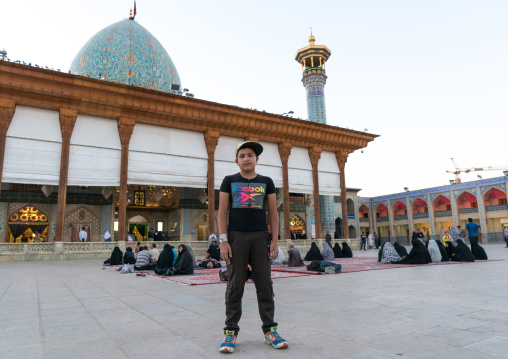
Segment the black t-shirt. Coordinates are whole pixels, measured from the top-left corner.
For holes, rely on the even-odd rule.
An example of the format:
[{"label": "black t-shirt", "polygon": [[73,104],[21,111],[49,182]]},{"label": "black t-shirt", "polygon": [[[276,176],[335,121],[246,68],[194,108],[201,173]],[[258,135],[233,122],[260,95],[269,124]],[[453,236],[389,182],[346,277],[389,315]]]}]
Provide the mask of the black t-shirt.
[{"label": "black t-shirt", "polygon": [[225,177],[220,188],[220,192],[224,192],[229,194],[230,207],[229,214],[229,222],[228,231],[245,231],[249,232],[260,231],[268,231],[265,208],[267,199],[267,195],[276,193],[276,189],[271,178],[258,174],[254,179],[246,179],[239,173]]}]

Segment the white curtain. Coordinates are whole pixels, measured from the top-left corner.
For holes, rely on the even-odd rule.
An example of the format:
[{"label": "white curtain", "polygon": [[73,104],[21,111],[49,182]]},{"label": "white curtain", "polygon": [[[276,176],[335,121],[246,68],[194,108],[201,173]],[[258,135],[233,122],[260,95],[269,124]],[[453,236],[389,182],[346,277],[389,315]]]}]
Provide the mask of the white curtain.
[{"label": "white curtain", "polygon": [[129,147],[128,184],[203,188],[207,188],[207,161],[208,157],[203,133],[143,124],[135,124]]},{"label": "white curtain", "polygon": [[215,168],[214,169],[214,181],[215,189],[219,189],[225,176],[234,174],[240,172],[239,166],[235,163],[235,153],[238,143],[245,141],[241,138],[239,138],[224,136],[220,136],[218,142],[215,152],[214,159]]},{"label": "white curtain", "polygon": [[119,186],[120,182],[121,145],[119,136],[117,120],[82,115],[78,115],[76,121],[70,141],[69,171],[68,176],[68,185],[87,186]]},{"label": "white curtain", "polygon": [[312,166],[310,160],[308,149],[300,147],[293,147],[288,161],[289,183],[289,191],[293,193],[298,193],[313,194],[313,185]]},{"label": "white curtain", "polygon": [[273,181],[276,188],[283,188],[283,177],[282,164],[279,152],[278,145],[274,143],[261,142],[260,143],[263,147],[263,152],[260,156],[256,168],[256,172],[262,175],[270,177]]},{"label": "white curtain", "polygon": [[58,185],[59,181],[62,140],[59,117],[59,112],[23,106],[16,106],[15,114],[11,121],[7,134],[2,177],[2,182],[13,183],[35,184]]},{"label": "white curtain", "polygon": [[320,195],[338,196],[341,195],[340,186],[340,173],[338,165],[336,158],[335,153],[331,152],[323,151],[320,158],[318,165],[318,169],[319,189]]}]

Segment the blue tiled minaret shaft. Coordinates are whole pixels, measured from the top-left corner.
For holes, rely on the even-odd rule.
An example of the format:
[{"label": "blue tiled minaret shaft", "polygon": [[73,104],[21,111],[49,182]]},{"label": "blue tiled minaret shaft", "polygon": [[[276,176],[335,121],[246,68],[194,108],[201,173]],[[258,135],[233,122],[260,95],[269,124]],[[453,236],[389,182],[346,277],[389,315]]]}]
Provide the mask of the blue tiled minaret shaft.
[{"label": "blue tiled minaret shaft", "polygon": [[[327,78],[325,71],[325,64],[332,52],[325,45],[315,45],[315,38],[312,34],[309,38],[309,46],[303,48],[298,51],[295,60],[299,62],[302,66],[303,76],[302,81],[306,90],[308,117],[308,121],[327,124],[324,90]],[[326,231],[329,231],[332,236],[335,229],[334,212],[334,202],[332,196],[319,196],[321,219],[321,227],[324,238]]]}]

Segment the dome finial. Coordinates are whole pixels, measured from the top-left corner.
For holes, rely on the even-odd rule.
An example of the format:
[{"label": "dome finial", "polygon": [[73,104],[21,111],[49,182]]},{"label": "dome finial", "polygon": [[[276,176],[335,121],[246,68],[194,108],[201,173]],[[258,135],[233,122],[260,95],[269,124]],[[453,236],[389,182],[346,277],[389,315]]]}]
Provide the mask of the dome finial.
[{"label": "dome finial", "polygon": [[315,41],[316,43],[316,38],[315,38],[313,34],[312,36],[312,26],[310,29],[310,35],[309,40],[310,46],[314,46]]},{"label": "dome finial", "polygon": [[136,1],[134,1],[134,13],[132,9],[130,9],[130,13],[129,18],[130,20],[134,20],[135,17],[137,13],[136,5]]}]

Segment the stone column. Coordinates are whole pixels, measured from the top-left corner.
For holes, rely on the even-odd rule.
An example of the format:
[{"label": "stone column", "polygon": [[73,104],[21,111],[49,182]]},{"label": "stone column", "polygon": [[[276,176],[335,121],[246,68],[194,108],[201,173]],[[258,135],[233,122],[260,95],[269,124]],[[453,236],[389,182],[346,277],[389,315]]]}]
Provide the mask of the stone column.
[{"label": "stone column", "polygon": [[336,157],[339,168],[340,174],[341,197],[342,207],[342,212],[344,232],[344,237],[349,238],[348,218],[347,203],[347,197],[345,179],[345,165],[347,161],[348,153],[346,152],[336,152]]},{"label": "stone column", "polygon": [[[0,99],[0,184],[1,184],[3,169],[5,151],[6,139],[6,134],[15,111],[15,102],[11,100]],[[1,185],[0,190],[1,192]]]},{"label": "stone column", "polygon": [[208,157],[208,180],[207,184],[208,194],[208,228],[210,234],[214,232],[215,228],[215,192],[214,159],[214,155],[220,134],[215,131],[207,131],[205,135],[205,144],[207,149]]},{"label": "stone column", "polygon": [[309,149],[310,160],[312,165],[313,171],[314,202],[315,221],[316,229],[316,239],[322,239],[321,228],[320,202],[319,197],[319,188],[318,169],[318,165],[322,149],[318,147],[313,147]]},{"label": "stone column", "polygon": [[67,189],[68,170],[69,164],[70,140],[77,116],[77,111],[75,110],[60,108],[60,122],[62,137],[62,145],[58,193],[57,208],[57,216],[55,237],[55,241],[63,241],[64,230],[65,212]]},{"label": "stone column", "polygon": [[135,124],[135,120],[130,118],[125,118],[121,117],[118,122],[118,126],[121,143],[121,158],[120,181],[119,198],[118,221],[118,236],[117,241],[125,241],[126,237],[126,226],[127,196],[128,186],[127,182],[128,172],[128,165],[129,145],[131,137]]},{"label": "stone column", "polygon": [[283,175],[283,197],[284,219],[284,239],[291,239],[290,230],[290,209],[289,186],[288,161],[291,153],[292,145],[289,143],[279,143],[279,153],[281,158]]}]

